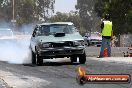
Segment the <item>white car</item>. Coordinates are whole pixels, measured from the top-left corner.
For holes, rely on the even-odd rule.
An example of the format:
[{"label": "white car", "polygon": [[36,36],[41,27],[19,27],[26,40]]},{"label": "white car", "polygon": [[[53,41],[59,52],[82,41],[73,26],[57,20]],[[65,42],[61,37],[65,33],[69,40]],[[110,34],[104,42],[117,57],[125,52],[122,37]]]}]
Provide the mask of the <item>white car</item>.
[{"label": "white car", "polygon": [[99,47],[100,45],[101,47],[102,39],[102,38],[98,32],[92,32],[88,34],[87,32],[85,36],[84,35],[84,40],[86,45],[90,46],[90,45]]},{"label": "white car", "polygon": [[8,41],[9,40],[10,41],[11,39],[11,41],[14,40],[15,40],[12,30],[7,28],[0,28],[0,41],[2,41],[2,42],[6,40]]},{"label": "white car", "polygon": [[71,63],[77,62],[77,58],[79,58],[79,62],[82,64],[85,64],[86,60],[86,56],[85,49],[84,41],[83,37],[82,37],[74,26],[74,24],[70,22],[56,22],[54,23],[47,23],[37,24],[33,32],[30,43],[30,47],[32,52],[32,64],[41,65],[43,64],[43,59],[48,59],[59,58],[70,57],[71,61]]}]

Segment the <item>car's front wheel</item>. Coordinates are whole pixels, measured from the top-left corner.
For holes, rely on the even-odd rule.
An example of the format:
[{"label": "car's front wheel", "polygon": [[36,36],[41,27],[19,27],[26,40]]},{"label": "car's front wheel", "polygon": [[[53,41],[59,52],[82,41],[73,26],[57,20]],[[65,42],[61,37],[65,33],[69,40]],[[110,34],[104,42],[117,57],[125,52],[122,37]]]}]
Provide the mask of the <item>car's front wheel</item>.
[{"label": "car's front wheel", "polygon": [[87,40],[87,45],[90,46],[90,42],[91,41]]},{"label": "car's front wheel", "polygon": [[36,60],[37,63],[35,63],[39,66],[41,66],[43,63],[43,58],[41,58],[36,52],[36,58],[37,62]]},{"label": "car's front wheel", "polygon": [[34,52],[32,50],[32,64],[36,65],[36,56]]},{"label": "car's front wheel", "polygon": [[41,66],[43,64],[43,60],[36,52],[35,54],[32,50],[32,64]]},{"label": "car's front wheel", "polygon": [[71,63],[77,62],[77,57],[76,56],[72,56],[71,58],[70,56]]},{"label": "car's front wheel", "polygon": [[79,60],[80,64],[85,64],[86,60],[86,54],[84,53],[80,55],[79,56]]}]

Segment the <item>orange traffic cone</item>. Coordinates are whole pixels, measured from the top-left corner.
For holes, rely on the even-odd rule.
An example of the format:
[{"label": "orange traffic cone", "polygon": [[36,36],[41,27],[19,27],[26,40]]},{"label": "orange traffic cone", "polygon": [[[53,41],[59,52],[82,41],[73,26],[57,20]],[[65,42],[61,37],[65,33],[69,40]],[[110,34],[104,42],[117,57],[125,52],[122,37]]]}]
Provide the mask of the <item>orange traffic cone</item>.
[{"label": "orange traffic cone", "polygon": [[108,57],[108,49],[106,47],[103,52],[103,57]]}]

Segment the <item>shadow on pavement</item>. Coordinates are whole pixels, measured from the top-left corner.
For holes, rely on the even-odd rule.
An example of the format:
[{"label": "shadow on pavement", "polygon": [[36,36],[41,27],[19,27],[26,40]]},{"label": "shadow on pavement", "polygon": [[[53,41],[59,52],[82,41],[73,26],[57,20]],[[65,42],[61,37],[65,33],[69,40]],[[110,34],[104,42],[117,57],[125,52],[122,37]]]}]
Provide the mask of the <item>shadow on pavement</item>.
[{"label": "shadow on pavement", "polygon": [[[79,63],[75,63],[67,62],[45,62],[40,66],[57,66],[70,65],[79,65]],[[34,67],[38,65],[28,64],[22,64],[25,66],[29,66]]]}]

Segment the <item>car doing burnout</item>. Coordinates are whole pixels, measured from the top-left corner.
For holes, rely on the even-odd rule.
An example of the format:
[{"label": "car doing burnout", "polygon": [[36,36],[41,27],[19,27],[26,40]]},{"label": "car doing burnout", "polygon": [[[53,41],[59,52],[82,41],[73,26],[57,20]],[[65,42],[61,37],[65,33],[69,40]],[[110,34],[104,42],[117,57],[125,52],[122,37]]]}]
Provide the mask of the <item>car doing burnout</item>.
[{"label": "car doing burnout", "polygon": [[82,37],[74,26],[73,23],[69,22],[56,22],[54,23],[47,23],[37,24],[33,32],[31,39],[30,45],[32,53],[32,64],[42,65],[43,63],[43,59],[50,59],[57,58],[70,57],[71,62],[77,62],[77,58],[79,58],[79,61],[82,65],[83,64],[86,62],[86,58],[84,42],[83,37]]}]

